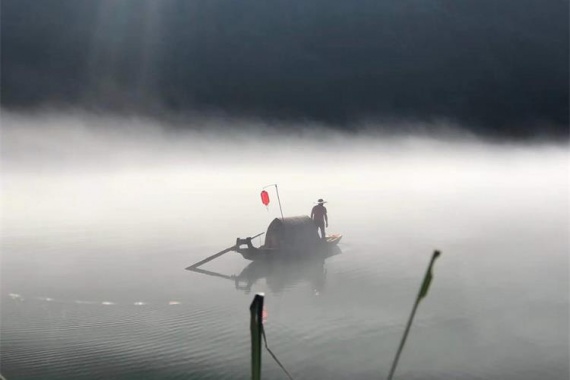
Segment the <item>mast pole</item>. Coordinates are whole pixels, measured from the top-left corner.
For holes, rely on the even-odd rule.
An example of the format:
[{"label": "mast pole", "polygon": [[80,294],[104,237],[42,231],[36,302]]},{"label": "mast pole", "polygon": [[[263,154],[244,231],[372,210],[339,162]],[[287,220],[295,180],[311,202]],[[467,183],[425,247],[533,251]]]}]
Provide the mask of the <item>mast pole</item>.
[{"label": "mast pole", "polygon": [[264,189],[271,186],[275,186],[279,206],[282,219],[283,220],[284,218],[282,210],[282,206],[281,205],[279,193],[277,184],[272,184],[270,185],[264,186],[263,189]]},{"label": "mast pole", "polygon": [[282,218],[282,220],[284,219],[283,212],[282,213],[282,208],[280,200],[278,188],[277,184],[275,184],[276,191],[279,205]]}]

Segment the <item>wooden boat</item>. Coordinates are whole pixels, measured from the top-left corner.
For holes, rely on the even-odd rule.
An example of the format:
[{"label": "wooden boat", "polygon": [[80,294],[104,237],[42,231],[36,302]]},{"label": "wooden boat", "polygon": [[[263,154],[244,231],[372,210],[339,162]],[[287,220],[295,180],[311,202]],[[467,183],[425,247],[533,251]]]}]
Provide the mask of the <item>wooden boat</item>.
[{"label": "wooden boat", "polygon": [[[326,236],[326,239],[321,239],[322,241],[311,247],[303,250],[296,250],[267,247],[264,245],[260,247],[255,247],[248,244],[249,240],[247,239],[238,239],[235,250],[242,255],[245,259],[252,260],[283,259],[302,257],[309,255],[310,256],[318,256],[322,255],[327,256],[331,248],[337,246],[343,235],[335,234],[334,235]],[[245,248],[242,244],[246,244]]]},{"label": "wooden boat", "polygon": [[315,224],[309,216],[298,216],[300,217],[277,218],[272,221],[267,230],[265,242],[261,247],[253,247],[252,240],[263,233],[243,239],[237,238],[236,244],[204,259],[186,268],[187,270],[225,278],[230,277],[199,268],[203,265],[231,251],[235,251],[239,253],[246,259],[254,261],[259,260],[303,260],[309,258],[327,258],[339,251],[337,246],[343,235],[336,234],[320,238]]},{"label": "wooden boat", "polygon": [[293,258],[312,256],[327,256],[331,248],[336,246],[342,238],[342,235],[336,234],[330,235],[323,239],[319,237],[316,226],[309,216],[299,216],[301,217],[278,218],[274,219],[267,229],[265,244],[259,247],[252,246],[252,238],[238,239],[236,241],[235,250],[248,260],[261,260],[276,259],[285,260]]}]

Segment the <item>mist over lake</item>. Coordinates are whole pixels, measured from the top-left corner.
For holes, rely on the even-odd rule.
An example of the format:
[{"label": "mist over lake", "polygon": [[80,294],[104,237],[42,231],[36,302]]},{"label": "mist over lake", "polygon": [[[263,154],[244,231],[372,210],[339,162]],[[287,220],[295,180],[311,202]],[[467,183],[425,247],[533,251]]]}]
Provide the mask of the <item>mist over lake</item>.
[{"label": "mist over lake", "polygon": [[[393,379],[565,380],[569,378],[569,296],[570,204],[568,2],[563,0],[391,1],[282,1],[122,0],[3,0],[1,6],[0,265],[0,379],[250,379],[249,305],[256,293],[265,293],[264,326],[270,347],[295,379],[387,379],[432,253],[440,251],[429,292],[421,302]],[[306,216],[321,197],[328,203],[329,234],[343,234],[339,245],[319,256],[318,248],[297,250],[295,260],[248,260],[231,249],[239,238],[252,237],[255,248],[273,240],[267,226],[283,217]],[[263,352],[262,379],[287,378],[267,352]],[[265,188],[271,201],[265,208],[259,193]],[[220,252],[220,256],[196,269],[195,264]],[[308,219],[302,219],[309,234],[314,226]],[[316,247],[324,245],[312,235]]]},{"label": "mist over lake", "polygon": [[[436,136],[333,133],[317,126],[283,134],[257,121],[215,119],[193,120],[195,132],[181,131],[148,119],[122,119],[80,114],[37,114],[33,116],[4,112],[2,119],[1,331],[2,374],[8,379],[247,379],[250,373],[249,306],[255,292],[266,293],[266,329],[269,345],[296,379],[365,379],[386,378],[431,253],[441,249],[429,295],[421,303],[395,378],[418,379],[567,379],[569,375],[568,287],[569,215],[568,144],[493,144],[455,133]],[[341,233],[340,253],[325,260],[277,265],[257,265],[231,252],[205,265],[205,269],[241,279],[239,283],[188,271],[184,268],[235,243],[235,239],[264,232],[271,221],[280,215],[275,194],[270,187],[271,202],[266,209],[258,197],[263,186],[278,183],[284,216],[307,215],[318,198],[328,200],[329,233]],[[286,377],[265,351],[262,375],[270,380]]]}]

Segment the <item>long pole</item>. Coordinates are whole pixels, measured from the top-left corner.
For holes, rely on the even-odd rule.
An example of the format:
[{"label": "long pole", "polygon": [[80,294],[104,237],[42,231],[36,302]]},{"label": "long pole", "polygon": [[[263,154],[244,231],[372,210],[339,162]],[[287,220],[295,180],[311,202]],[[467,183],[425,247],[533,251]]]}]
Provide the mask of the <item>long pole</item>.
[{"label": "long pole", "polygon": [[[198,262],[186,268],[186,270],[196,271],[196,269],[204,264],[217,258],[223,255],[224,254],[237,249],[238,247],[234,245],[223,250]],[[263,232],[260,233],[247,239],[253,239],[265,233]]]},{"label": "long pole", "polygon": [[403,336],[388,377],[387,379],[390,380],[392,379],[405,343],[409,332],[417,309],[420,302],[427,294],[432,278],[432,268],[435,261],[440,255],[440,251],[434,251],[430,263],[428,267],[421,286],[410,316]]},{"label": "long pole", "polygon": [[264,299],[264,293],[256,294],[250,306],[250,323],[251,345],[252,380],[261,380],[261,362],[262,340],[263,323],[262,319],[262,315]]},{"label": "long pole", "polygon": [[230,252],[236,248],[235,244],[234,246],[225,249],[196,263],[186,268],[186,270],[192,270],[197,268],[202,265],[219,257],[226,253]]},{"label": "long pole", "polygon": [[275,185],[276,191],[279,205],[282,218],[282,220],[284,219],[281,205],[279,194],[278,187],[276,183]]},{"label": "long pole", "polygon": [[268,185],[263,187],[263,189],[264,189],[271,186],[275,186],[279,206],[282,219],[283,220],[284,218],[282,210],[282,206],[281,205],[279,193],[277,184],[271,184],[273,185]]}]

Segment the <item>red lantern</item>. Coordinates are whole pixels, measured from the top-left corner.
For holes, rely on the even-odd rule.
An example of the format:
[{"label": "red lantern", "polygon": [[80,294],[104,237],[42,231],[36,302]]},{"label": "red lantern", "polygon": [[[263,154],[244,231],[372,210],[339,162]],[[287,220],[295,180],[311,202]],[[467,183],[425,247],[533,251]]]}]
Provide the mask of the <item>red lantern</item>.
[{"label": "red lantern", "polygon": [[270,202],[269,195],[267,191],[263,190],[261,193],[261,197],[262,203],[267,207]]}]

